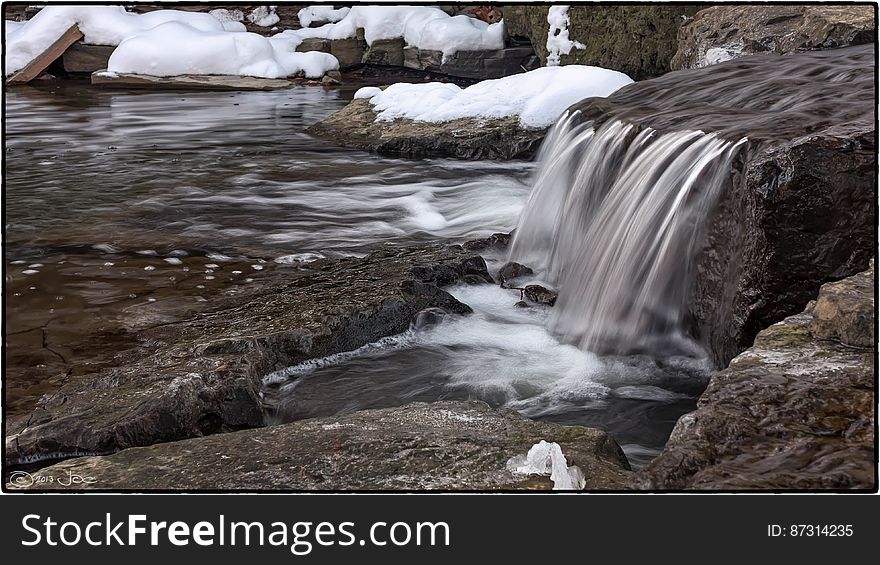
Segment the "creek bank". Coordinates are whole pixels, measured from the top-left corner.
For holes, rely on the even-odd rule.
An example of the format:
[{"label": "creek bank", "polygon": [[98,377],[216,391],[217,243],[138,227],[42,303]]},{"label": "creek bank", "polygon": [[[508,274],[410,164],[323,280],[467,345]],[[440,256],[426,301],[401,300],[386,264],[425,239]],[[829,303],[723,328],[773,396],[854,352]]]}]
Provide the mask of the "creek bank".
[{"label": "creek bank", "polygon": [[680,418],[664,451],[632,479],[630,488],[653,490],[666,489],[726,490],[755,489],[876,489],[874,455],[874,347],[874,265],[866,272],[822,286],[817,299],[802,312],[759,332],[753,346],[732,360],[728,368],[714,375],[699,401],[697,410]]},{"label": "creek bank", "polygon": [[548,476],[512,474],[505,465],[510,458],[523,454],[543,439],[559,443],[569,465],[576,465],[586,475],[586,490],[621,489],[631,474],[624,453],[609,435],[594,429],[533,421],[507,410],[495,410],[481,402],[416,403],[388,409],[359,411],[344,416],[303,420],[286,424],[123,450],[111,456],[79,458],[59,463],[33,473],[33,489],[61,488],[46,479],[74,474],[95,479],[76,486],[87,489],[175,489],[334,490],[499,490],[518,489],[547,490],[553,486]]},{"label": "creek bank", "polygon": [[[5,452],[7,465],[96,453],[107,453],[130,447],[261,426],[265,423],[259,395],[262,377],[270,372],[312,358],[350,350],[407,329],[419,312],[427,308],[440,308],[452,314],[467,314],[471,309],[440,288],[457,283],[492,283],[483,258],[463,247],[434,244],[403,248],[387,247],[365,257],[314,261],[283,283],[263,287],[246,296],[221,299],[215,308],[188,319],[137,332],[138,347],[119,366],[96,373],[69,375],[57,390],[42,397],[32,411],[8,422]],[[491,247],[498,238],[471,244]]]}]

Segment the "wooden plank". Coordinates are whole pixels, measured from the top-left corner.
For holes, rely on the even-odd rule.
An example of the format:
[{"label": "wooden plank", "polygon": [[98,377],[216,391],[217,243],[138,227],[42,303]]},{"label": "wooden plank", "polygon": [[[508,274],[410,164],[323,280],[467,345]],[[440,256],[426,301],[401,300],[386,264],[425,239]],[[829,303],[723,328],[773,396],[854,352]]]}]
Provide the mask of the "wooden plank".
[{"label": "wooden plank", "polygon": [[6,82],[10,85],[27,83],[36,77],[41,73],[53,62],[60,57],[72,44],[81,39],[83,36],[76,23],[67,30],[43,52],[30,62],[26,66],[9,77]]}]

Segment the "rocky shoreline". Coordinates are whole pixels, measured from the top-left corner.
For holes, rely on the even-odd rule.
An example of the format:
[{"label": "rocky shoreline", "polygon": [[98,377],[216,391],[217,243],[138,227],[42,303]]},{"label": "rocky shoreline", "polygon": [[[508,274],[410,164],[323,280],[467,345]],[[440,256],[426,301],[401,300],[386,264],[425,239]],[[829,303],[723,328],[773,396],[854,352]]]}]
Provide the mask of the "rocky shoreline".
[{"label": "rocky shoreline", "polygon": [[695,411],[680,418],[663,453],[635,475],[629,484],[630,488],[649,490],[749,490],[848,489],[871,490],[876,488],[874,387],[876,344],[875,328],[875,274],[873,266],[867,271],[822,287],[816,300],[801,313],[773,325],[759,333],[753,346],[732,360],[728,367],[713,376]]},{"label": "rocky shoreline", "polygon": [[[512,473],[506,463],[542,440],[559,443],[569,463],[584,472],[586,490],[710,490],[875,489],[875,336],[876,138],[874,118],[874,23],[865,10],[846,12],[818,6],[669,6],[580,8],[571,13],[571,36],[576,42],[619,14],[621,27],[608,50],[574,49],[561,62],[609,66],[641,80],[605,98],[589,98],[571,107],[576,122],[598,125],[617,120],[662,132],[698,130],[747,143],[708,223],[705,245],[696,260],[687,321],[691,333],[707,346],[718,368],[694,412],[681,416],[662,454],[634,473],[616,440],[601,430],[536,421],[477,402],[415,403],[267,427],[262,387],[266,374],[306,361],[352,350],[407,330],[421,312],[466,317],[472,310],[444,289],[453,284],[497,284],[481,254],[502,252],[511,238],[506,233],[460,245],[387,246],[360,258],[321,259],[243,295],[218,299],[198,314],[133,332],[133,343],[117,366],[82,375],[69,371],[57,389],[41,397],[33,411],[6,421],[5,466],[46,465],[30,474],[32,484],[7,483],[6,489],[60,489],[50,478],[74,474],[97,479],[79,484],[84,489],[409,490],[539,490],[553,487],[548,477]],[[533,158],[549,130],[523,128],[516,115],[497,119],[465,118],[447,122],[379,121],[368,99],[355,99],[340,111],[306,130],[335,145],[398,156],[504,160]],[[362,38],[340,40],[352,49],[351,66],[364,64],[443,73],[437,53],[406,51],[403,41],[377,41],[368,50]],[[506,7],[511,34],[531,40],[543,63],[549,55],[537,38],[548,36],[548,7]],[[552,307],[557,295],[538,285],[522,288],[523,298]],[[334,47],[324,40],[309,43],[303,49],[333,52]],[[619,43],[636,33],[638,50]]]}]

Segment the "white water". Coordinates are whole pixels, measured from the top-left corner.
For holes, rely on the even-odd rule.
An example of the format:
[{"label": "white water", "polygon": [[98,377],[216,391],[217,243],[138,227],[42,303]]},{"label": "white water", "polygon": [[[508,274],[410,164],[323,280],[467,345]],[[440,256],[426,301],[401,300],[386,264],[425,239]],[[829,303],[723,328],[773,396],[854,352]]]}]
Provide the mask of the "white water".
[{"label": "white water", "polygon": [[731,173],[731,162],[746,140],[733,142],[698,131],[678,131],[665,134],[614,121],[595,129],[589,123],[576,125],[573,115],[560,120],[542,147],[538,174],[515,236],[509,259],[540,269],[560,292],[549,326],[564,340],[587,351],[620,353],[637,351],[698,353],[684,335],[682,326],[694,261],[704,230],[705,220]]}]

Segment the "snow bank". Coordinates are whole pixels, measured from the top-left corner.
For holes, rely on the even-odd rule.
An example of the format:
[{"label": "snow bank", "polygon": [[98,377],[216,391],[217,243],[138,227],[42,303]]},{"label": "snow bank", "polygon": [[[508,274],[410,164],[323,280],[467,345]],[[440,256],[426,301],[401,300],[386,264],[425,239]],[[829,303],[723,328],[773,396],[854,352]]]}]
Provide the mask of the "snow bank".
[{"label": "snow bank", "polygon": [[208,32],[243,31],[245,26],[236,22],[222,22],[208,13],[185,12],[174,10],[160,10],[142,14],[128,13],[122,6],[47,6],[11,34],[7,34],[6,55],[6,75],[11,74],[21,69],[45,50],[74,24],[78,25],[86,43],[101,45],[118,45],[126,38],[136,35],[168,22],[178,22],[196,30]]},{"label": "snow bank", "polygon": [[391,121],[397,118],[406,118],[417,121],[442,122],[463,118],[500,118],[518,115],[522,126],[530,128],[543,128],[552,125],[569,106],[585,98],[608,96],[621,87],[634,82],[626,75],[616,71],[589,66],[570,65],[557,67],[547,67],[499,79],[483,81],[463,89],[453,84],[437,83],[414,84],[402,83],[393,84],[379,93],[372,87],[361,89],[355,94],[355,98],[368,98],[377,113],[377,121]]},{"label": "snow bank", "polygon": [[6,68],[7,75],[17,72],[46,49],[74,24],[78,25],[87,43],[103,45],[118,45],[109,59],[108,72],[146,74],[157,76],[174,76],[184,74],[222,74],[277,78],[303,73],[310,78],[321,78],[327,71],[338,69],[338,62],[332,55],[324,53],[295,53],[288,41],[268,39],[257,34],[247,33],[243,24],[235,19],[244,17],[240,11],[216,10],[212,13],[187,12],[174,10],[160,10],[142,14],[128,13],[120,6],[47,6],[26,23],[7,33]]},{"label": "snow bank", "polygon": [[569,5],[561,6],[550,6],[547,19],[550,26],[549,28],[546,46],[548,53],[547,62],[547,66],[556,66],[560,64],[561,55],[567,55],[575,48],[581,49],[586,48],[584,44],[570,40],[568,27],[570,22],[568,14]]},{"label": "snow bank", "polygon": [[526,456],[516,456],[507,461],[507,469],[514,473],[528,475],[532,474],[549,475],[553,484],[553,490],[582,490],[585,485],[585,477],[582,471],[576,466],[569,467],[560,447],[556,442],[550,443],[542,440],[530,448]]},{"label": "snow bank", "polygon": [[318,52],[294,53],[284,41],[273,41],[258,34],[243,32],[237,33],[201,31],[177,22],[169,22],[125,40],[113,51],[108,63],[108,71],[118,73],[129,73],[159,76],[174,76],[187,74],[208,75],[242,75],[267,78],[279,78],[295,75],[301,72],[308,78],[321,78],[327,71],[338,69],[338,61],[330,54]]},{"label": "snow bank", "polygon": [[21,22],[12,20],[4,20],[4,31],[7,38],[13,33],[23,26],[25,22]]},{"label": "snow bank", "polygon": [[403,38],[406,44],[420,49],[442,51],[445,58],[459,51],[500,49],[504,47],[504,22],[490,24],[464,15],[450,16],[438,8],[419,6],[354,6],[340,21],[315,28],[305,28],[298,30],[288,30],[279,35],[294,41],[296,46],[306,38],[343,39],[356,37],[357,28],[364,29],[366,43],[371,45],[375,40]]},{"label": "snow bank", "polygon": [[349,12],[350,8],[346,7],[335,9],[331,6],[321,5],[316,6],[309,6],[298,11],[298,18],[301,26],[304,28],[310,27],[312,23],[334,23],[339,21],[345,17]]}]

